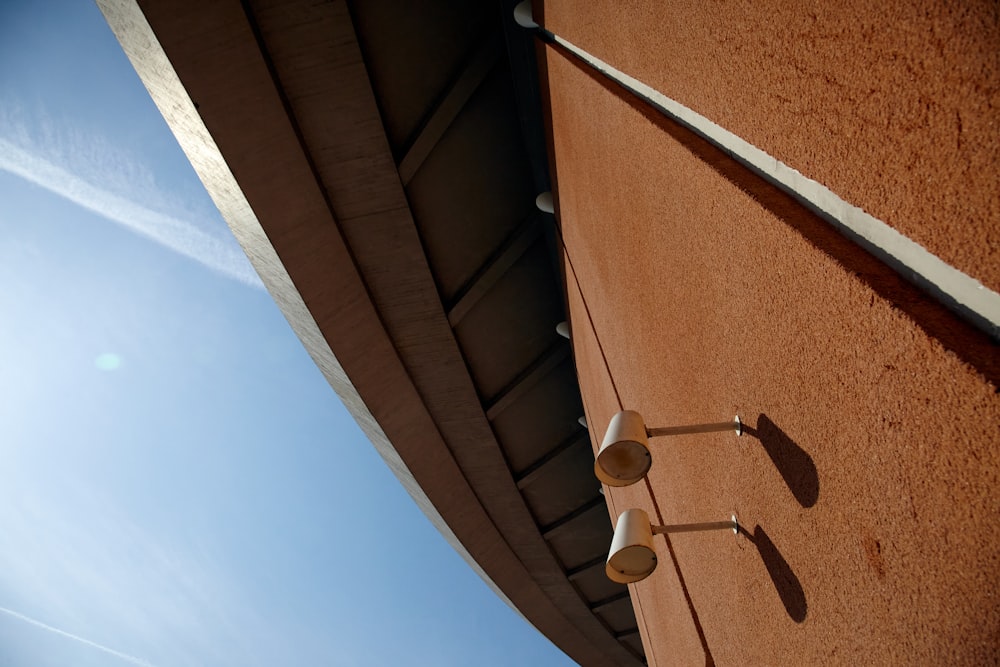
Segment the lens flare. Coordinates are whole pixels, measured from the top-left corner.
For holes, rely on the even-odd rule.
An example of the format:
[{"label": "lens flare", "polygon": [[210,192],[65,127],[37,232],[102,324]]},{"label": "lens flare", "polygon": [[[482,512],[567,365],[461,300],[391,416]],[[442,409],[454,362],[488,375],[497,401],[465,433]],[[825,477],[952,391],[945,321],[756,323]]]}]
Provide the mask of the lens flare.
[{"label": "lens flare", "polygon": [[94,361],[96,368],[103,371],[114,371],[121,367],[122,361],[121,357],[114,353],[106,352],[97,356]]}]

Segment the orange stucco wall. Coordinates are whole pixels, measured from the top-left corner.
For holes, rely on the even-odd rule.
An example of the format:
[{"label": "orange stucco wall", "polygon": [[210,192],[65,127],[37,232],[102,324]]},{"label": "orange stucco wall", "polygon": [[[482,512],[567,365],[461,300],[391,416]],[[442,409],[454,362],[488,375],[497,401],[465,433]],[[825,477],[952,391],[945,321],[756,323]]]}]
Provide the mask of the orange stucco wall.
[{"label": "orange stucco wall", "polygon": [[1000,287],[1000,189],[996,173],[1000,158],[1000,3],[984,0],[914,2],[847,0],[841,2],[672,0],[668,3],[645,0],[545,0],[544,27],[732,131],[915,240],[946,261],[997,291]]},{"label": "orange stucco wall", "polygon": [[[897,306],[860,266],[868,262],[857,249],[823,236],[805,210],[763,186],[741,179],[727,157],[704,149],[551,45],[544,49],[554,161],[575,358],[595,449],[612,415],[622,407],[641,411],[649,427],[723,421],[738,413],[748,426],[746,435],[717,434],[653,439],[653,465],[647,482],[607,492],[612,518],[627,507],[643,507],[656,522],[721,521],[736,512],[745,532],[689,534],[655,538],[660,566],[648,579],[630,587],[650,665],[877,664],[991,664],[1000,660],[1000,542],[992,527],[1000,513],[1000,399],[984,372],[944,346],[912,312]],[[934,207],[915,173],[891,172],[880,183],[909,183],[892,207]],[[545,21],[550,30],[593,28],[583,20],[570,21],[568,3],[548,2]],[[979,268],[982,229],[967,226],[965,237],[950,240],[959,255]],[[861,181],[845,170],[830,176],[826,184],[850,200]],[[997,193],[980,191],[970,184],[971,205],[988,217]],[[921,219],[931,234],[938,219]],[[873,157],[886,148],[865,147]]]}]

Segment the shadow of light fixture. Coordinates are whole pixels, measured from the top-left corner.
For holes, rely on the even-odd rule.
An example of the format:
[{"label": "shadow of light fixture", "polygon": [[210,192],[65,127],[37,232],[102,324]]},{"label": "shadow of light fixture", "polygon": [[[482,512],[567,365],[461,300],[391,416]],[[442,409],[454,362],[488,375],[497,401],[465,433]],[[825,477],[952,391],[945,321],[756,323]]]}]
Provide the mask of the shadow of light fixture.
[{"label": "shadow of light fixture", "polygon": [[641,509],[627,509],[619,516],[606,563],[606,574],[609,579],[617,583],[627,584],[643,580],[653,572],[658,564],[653,542],[653,535],[724,530],[730,530],[735,534],[739,534],[739,526],[735,514],[727,521],[651,526],[647,513]]},{"label": "shadow of light fixture", "polygon": [[641,415],[636,411],[626,410],[618,413],[612,418],[595,461],[595,474],[600,481],[610,486],[622,487],[636,483],[646,475],[652,464],[652,460],[647,438],[665,436],[732,431],[739,437],[742,433],[742,425],[739,416],[728,422],[647,429]]}]

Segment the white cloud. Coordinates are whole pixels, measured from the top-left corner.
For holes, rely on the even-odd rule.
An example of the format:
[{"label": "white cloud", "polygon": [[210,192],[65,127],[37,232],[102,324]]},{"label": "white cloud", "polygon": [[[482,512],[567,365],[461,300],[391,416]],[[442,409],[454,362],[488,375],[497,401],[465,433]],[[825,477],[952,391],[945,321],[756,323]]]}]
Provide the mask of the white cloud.
[{"label": "white cloud", "polygon": [[86,137],[66,131],[57,131],[51,123],[41,122],[34,131],[18,120],[16,107],[0,105],[0,127],[4,128],[0,137],[0,170],[9,172],[126,228],[229,278],[258,289],[264,289],[261,281],[234,240],[205,231],[210,225],[193,223],[174,214],[164,213],[121,193],[139,193],[145,201],[164,202],[169,199],[153,185],[152,180],[140,165],[130,160],[99,137]]},{"label": "white cloud", "polygon": [[59,629],[10,609],[0,606],[0,613],[3,613],[39,628],[86,645],[116,657],[126,662],[143,667],[154,667],[151,663],[142,659],[113,649],[87,639]]},{"label": "white cloud", "polygon": [[[272,638],[275,621],[263,618],[247,600],[243,586],[229,575],[229,566],[206,537],[143,528],[131,521],[112,499],[56,474],[32,484],[0,476],[4,486],[0,494],[0,588],[12,597],[0,607],[0,612],[145,667],[160,663],[179,667],[209,664],[222,666],[275,664],[275,653],[296,633],[285,627]],[[121,645],[121,650],[107,648],[108,639]],[[134,656],[144,652],[150,660]],[[49,489],[40,494],[38,485]]]}]

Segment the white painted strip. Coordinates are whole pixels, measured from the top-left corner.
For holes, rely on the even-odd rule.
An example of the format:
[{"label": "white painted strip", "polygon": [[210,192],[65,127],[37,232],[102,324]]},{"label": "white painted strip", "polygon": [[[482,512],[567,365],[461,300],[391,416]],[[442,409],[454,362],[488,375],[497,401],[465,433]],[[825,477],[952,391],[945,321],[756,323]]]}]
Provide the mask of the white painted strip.
[{"label": "white painted strip", "polygon": [[751,167],[767,179],[807,205],[823,213],[844,230],[855,236],[875,254],[906,278],[933,292],[950,306],[956,306],[994,338],[1000,337],[1000,294],[987,288],[978,281],[941,260],[920,245],[858,207],[847,202],[820,183],[804,175],[701,115],[556,35],[545,31],[544,36],[566,49],[593,68],[659,109],[666,115]]}]

